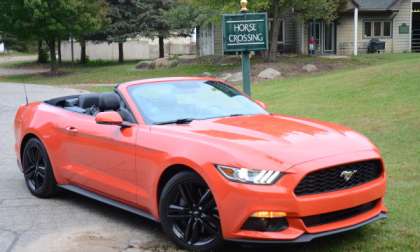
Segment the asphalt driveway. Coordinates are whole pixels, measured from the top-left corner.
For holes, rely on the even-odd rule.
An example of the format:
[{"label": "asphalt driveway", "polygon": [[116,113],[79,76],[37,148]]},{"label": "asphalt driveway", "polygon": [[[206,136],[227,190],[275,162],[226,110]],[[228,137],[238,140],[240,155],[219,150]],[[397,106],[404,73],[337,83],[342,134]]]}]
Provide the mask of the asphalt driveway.
[{"label": "asphalt driveway", "polygon": [[[58,251],[62,252],[79,251],[96,251],[100,252],[115,251],[162,251],[173,250],[172,246],[166,240],[162,234],[159,225],[123,211],[96,202],[71,193],[63,193],[57,198],[45,200],[34,198],[26,189],[22,175],[18,170],[13,146],[14,142],[13,121],[15,113],[19,105],[24,103],[23,86],[18,84],[10,84],[0,83],[0,252],[21,251]],[[79,90],[58,88],[47,86],[27,85],[30,101],[32,101],[79,93]]]}]

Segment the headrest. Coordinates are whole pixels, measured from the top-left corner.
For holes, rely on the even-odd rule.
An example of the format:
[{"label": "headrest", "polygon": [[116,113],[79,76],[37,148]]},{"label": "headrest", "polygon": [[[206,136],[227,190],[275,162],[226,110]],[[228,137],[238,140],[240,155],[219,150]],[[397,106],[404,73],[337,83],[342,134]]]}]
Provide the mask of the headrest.
[{"label": "headrest", "polygon": [[112,110],[115,111],[119,109],[120,107],[120,97],[115,93],[104,93],[100,95],[99,104],[99,109],[102,111],[108,111]]},{"label": "headrest", "polygon": [[84,94],[79,96],[79,107],[83,108],[84,109],[90,108],[94,105],[98,107],[99,105],[99,94]]}]

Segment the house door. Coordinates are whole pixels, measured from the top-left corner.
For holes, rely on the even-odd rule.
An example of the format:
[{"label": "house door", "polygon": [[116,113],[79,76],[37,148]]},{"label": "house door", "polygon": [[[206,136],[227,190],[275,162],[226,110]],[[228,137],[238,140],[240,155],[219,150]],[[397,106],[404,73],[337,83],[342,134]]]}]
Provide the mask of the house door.
[{"label": "house door", "polygon": [[316,53],[319,54],[335,54],[336,52],[336,24],[332,22],[333,23],[326,23],[322,21],[313,21],[309,23],[309,37],[313,36],[315,38],[316,42]]},{"label": "house door", "polygon": [[336,30],[335,23],[323,23],[323,48],[323,53],[328,54],[335,54],[336,50],[336,44],[335,37],[336,39],[335,33],[336,35],[335,28]]},{"label": "house door", "polygon": [[413,3],[412,22],[412,52],[420,52],[420,3]]}]

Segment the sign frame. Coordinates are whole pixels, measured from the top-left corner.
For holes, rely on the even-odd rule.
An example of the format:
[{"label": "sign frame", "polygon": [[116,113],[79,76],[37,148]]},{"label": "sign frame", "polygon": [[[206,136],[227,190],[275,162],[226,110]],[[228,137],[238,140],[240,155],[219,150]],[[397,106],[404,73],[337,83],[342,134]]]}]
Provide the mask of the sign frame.
[{"label": "sign frame", "polygon": [[408,24],[404,23],[402,23],[399,27],[399,34],[409,34],[410,32],[410,26]]},{"label": "sign frame", "polygon": [[[223,43],[223,48],[224,52],[236,52],[259,51],[265,51],[269,49],[268,19],[268,15],[265,11],[261,13],[251,13],[229,14],[223,14],[222,29],[223,37],[222,35]],[[257,44],[253,43],[254,42],[248,43],[239,43],[235,45],[229,44],[228,37],[231,33],[228,31],[233,29],[228,29],[229,23],[237,23],[241,24],[246,23],[252,23],[253,20],[255,25],[256,22],[265,23],[262,25],[263,29],[260,33],[265,33],[263,35],[264,41]],[[249,32],[243,34],[254,34]],[[257,25],[258,29],[261,27]]]}]

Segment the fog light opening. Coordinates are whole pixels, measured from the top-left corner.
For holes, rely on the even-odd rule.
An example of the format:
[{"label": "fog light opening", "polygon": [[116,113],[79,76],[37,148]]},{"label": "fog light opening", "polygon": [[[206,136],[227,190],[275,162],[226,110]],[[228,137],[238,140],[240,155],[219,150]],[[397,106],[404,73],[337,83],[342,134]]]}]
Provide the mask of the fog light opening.
[{"label": "fog light opening", "polygon": [[286,218],[287,214],[283,212],[267,211],[260,211],[251,215],[247,220],[242,227],[242,230],[254,231],[263,232],[277,232],[282,231],[288,228],[288,223]]},{"label": "fog light opening", "polygon": [[257,218],[270,218],[268,219],[275,218],[282,218],[287,216],[288,215],[284,212],[270,211],[259,211],[252,214],[251,218],[252,217]]}]

